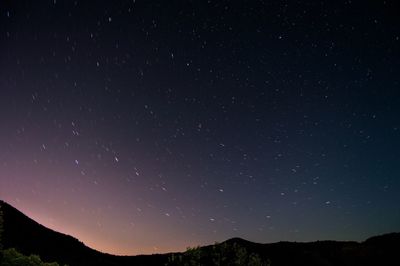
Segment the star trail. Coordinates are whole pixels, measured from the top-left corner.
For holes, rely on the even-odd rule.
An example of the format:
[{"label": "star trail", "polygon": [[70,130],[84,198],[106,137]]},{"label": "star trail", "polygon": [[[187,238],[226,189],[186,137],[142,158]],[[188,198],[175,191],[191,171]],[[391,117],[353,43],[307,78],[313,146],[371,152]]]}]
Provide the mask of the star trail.
[{"label": "star trail", "polygon": [[75,237],[90,247],[113,254],[145,254],[184,250],[189,246],[206,245],[238,236],[255,242],[333,240],[363,240],[368,236],[400,230],[400,32],[399,5],[394,1],[139,1],[0,1],[0,197],[44,225]]}]

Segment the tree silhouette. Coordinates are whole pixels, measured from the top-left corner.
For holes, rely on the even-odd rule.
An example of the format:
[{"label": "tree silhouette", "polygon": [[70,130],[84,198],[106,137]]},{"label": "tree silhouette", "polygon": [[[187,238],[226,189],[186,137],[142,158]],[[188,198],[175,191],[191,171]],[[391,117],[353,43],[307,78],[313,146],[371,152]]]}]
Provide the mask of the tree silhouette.
[{"label": "tree silhouette", "polygon": [[170,266],[199,266],[204,265],[223,266],[239,266],[243,265],[254,266],[267,266],[271,265],[270,261],[262,258],[259,254],[251,252],[245,247],[235,243],[232,244],[224,242],[226,243],[212,245],[212,248],[204,248],[200,247],[188,248],[186,252],[179,254],[171,254],[168,261],[165,265]]},{"label": "tree silhouette", "polygon": [[4,255],[3,259],[0,264],[0,266],[59,266],[59,264],[55,262],[51,263],[46,263],[42,261],[38,255],[34,255],[26,256],[20,253],[15,249],[11,248],[3,251]]}]

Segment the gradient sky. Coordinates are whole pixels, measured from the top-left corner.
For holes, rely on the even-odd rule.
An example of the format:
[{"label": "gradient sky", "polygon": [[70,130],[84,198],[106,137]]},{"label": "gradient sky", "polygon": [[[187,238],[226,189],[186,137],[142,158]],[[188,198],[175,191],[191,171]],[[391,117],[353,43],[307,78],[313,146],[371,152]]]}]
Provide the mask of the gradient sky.
[{"label": "gradient sky", "polygon": [[236,236],[257,242],[292,241],[307,241],[323,239],[362,240],[372,235],[400,230],[400,21],[398,1],[139,1],[21,1],[0,1],[0,197],[44,225],[78,238],[90,247],[113,254],[134,254],[181,251],[190,246],[209,244]]}]

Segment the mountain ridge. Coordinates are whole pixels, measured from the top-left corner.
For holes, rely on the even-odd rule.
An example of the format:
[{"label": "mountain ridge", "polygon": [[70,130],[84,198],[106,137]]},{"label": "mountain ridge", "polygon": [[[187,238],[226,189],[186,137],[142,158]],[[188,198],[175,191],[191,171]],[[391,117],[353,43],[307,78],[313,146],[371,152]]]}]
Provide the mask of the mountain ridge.
[{"label": "mountain ridge", "polygon": [[[327,240],[312,242],[289,242],[285,241],[273,243],[255,243],[236,236],[221,243],[192,249],[191,252],[196,251],[197,256],[203,256],[210,266],[211,258],[215,252],[226,253],[229,249],[230,255],[237,250],[248,252],[248,254],[256,254],[262,260],[271,262],[271,265],[362,265],[400,265],[397,254],[400,250],[400,233],[391,233],[383,235],[371,237],[362,242],[350,241],[335,241]],[[184,257],[188,254],[179,252],[162,254],[127,256],[119,256],[100,252],[87,246],[75,237],[49,229],[35,221],[9,204],[0,200],[0,207],[3,213],[4,226],[3,239],[4,248],[15,248],[25,255],[37,254],[46,261],[54,261],[72,266],[77,265],[98,265],[103,266],[122,265],[180,265],[175,263],[170,263],[171,257]],[[225,264],[229,266],[238,264]]]}]

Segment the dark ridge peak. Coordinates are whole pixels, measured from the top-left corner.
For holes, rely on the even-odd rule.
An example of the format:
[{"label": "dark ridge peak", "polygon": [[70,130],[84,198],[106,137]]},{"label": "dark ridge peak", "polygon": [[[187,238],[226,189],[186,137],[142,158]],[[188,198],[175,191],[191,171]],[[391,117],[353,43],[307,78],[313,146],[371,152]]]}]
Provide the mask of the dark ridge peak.
[{"label": "dark ridge peak", "polygon": [[253,247],[261,245],[264,245],[259,243],[253,242],[239,237],[235,237],[230,239],[229,239],[221,243],[221,244],[234,245],[238,245],[244,247]]},{"label": "dark ridge peak", "polygon": [[221,243],[222,244],[234,245],[235,244],[242,246],[246,246],[248,247],[257,245],[261,245],[261,244],[254,242],[238,237],[233,237]]},{"label": "dark ridge peak", "polygon": [[376,245],[380,245],[385,243],[386,245],[391,244],[389,245],[396,243],[400,243],[400,232],[392,232],[394,233],[389,233],[381,235],[371,237],[365,240],[363,243],[368,244]]},{"label": "dark ridge peak", "polygon": [[250,243],[250,241],[244,239],[239,237],[235,237],[231,238],[223,242],[224,243]]}]

